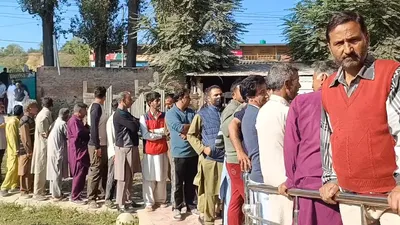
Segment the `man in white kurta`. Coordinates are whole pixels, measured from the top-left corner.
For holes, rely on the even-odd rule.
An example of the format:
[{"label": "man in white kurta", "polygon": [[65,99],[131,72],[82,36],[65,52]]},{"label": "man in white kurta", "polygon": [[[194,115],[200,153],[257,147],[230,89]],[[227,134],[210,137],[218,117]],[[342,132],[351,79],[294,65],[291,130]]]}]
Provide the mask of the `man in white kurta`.
[{"label": "man in white kurta", "polygon": [[157,204],[161,207],[166,207],[167,193],[166,181],[168,176],[168,167],[169,163],[167,142],[165,134],[165,113],[159,111],[161,104],[160,99],[161,95],[156,92],[151,92],[146,95],[146,103],[150,106],[150,110],[144,115],[140,117],[140,129],[144,143],[144,153],[142,163],[143,187],[143,197],[146,207],[146,211],[152,211]]},{"label": "man in white kurta", "polygon": [[47,142],[47,172],[46,176],[50,183],[50,192],[54,200],[57,201],[62,200],[64,196],[63,197],[61,186],[62,179],[68,177],[68,160],[67,137],[67,128],[66,121],[68,121],[69,116],[70,112],[67,108],[63,108],[59,110],[59,114],[51,129]]},{"label": "man in white kurta", "polygon": [[105,199],[105,203],[106,207],[110,208],[114,208],[114,205],[112,201],[115,196],[115,193],[117,181],[114,178],[114,173],[115,151],[115,130],[113,122],[114,113],[118,107],[118,102],[115,98],[112,102],[111,107],[112,105],[112,111],[113,111],[111,115],[108,119],[106,125],[107,141],[107,145],[108,167],[108,171],[106,188]]},{"label": "man in white kurta", "polygon": [[[297,94],[300,87],[298,74],[297,70],[289,65],[274,65],[270,70],[267,80],[267,87],[271,88],[272,94],[269,100],[260,110],[257,117],[256,126],[258,136],[260,165],[264,183],[271,186],[278,187],[282,182],[286,181],[283,146],[286,120],[289,108],[289,103]],[[286,225],[292,225],[293,206],[293,202],[284,196],[276,195],[270,195],[268,201],[261,204],[267,204],[268,211],[263,216],[263,218],[275,224]]]},{"label": "man in white kurta", "polygon": [[8,114],[12,114],[13,113],[13,109],[15,105],[15,91],[16,87],[14,83],[14,81],[12,81],[12,83],[7,89],[7,101],[8,99],[7,112]]},{"label": "man in white kurta", "polygon": [[34,176],[34,198],[37,198],[39,200],[43,199],[45,194],[46,175],[47,157],[47,140],[50,128],[53,121],[50,109],[53,105],[53,100],[47,97],[42,99],[43,108],[38,114],[36,118],[35,137],[33,154],[31,171]]}]

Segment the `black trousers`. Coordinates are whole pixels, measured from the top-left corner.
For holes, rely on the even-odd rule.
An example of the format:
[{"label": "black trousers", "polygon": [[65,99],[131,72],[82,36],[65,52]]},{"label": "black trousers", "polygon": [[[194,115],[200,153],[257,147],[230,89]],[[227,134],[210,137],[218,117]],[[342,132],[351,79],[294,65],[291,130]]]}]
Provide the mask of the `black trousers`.
[{"label": "black trousers", "polygon": [[6,172],[5,171],[1,171],[2,165],[3,157],[5,153],[5,149],[0,149],[0,182],[3,182],[2,172]]},{"label": "black trousers", "polygon": [[198,156],[187,158],[173,158],[174,162],[175,170],[175,193],[174,191],[175,204],[174,208],[180,210],[186,205],[190,209],[195,206],[194,201],[196,194],[196,187],[193,183],[195,177],[197,173],[198,160]]}]

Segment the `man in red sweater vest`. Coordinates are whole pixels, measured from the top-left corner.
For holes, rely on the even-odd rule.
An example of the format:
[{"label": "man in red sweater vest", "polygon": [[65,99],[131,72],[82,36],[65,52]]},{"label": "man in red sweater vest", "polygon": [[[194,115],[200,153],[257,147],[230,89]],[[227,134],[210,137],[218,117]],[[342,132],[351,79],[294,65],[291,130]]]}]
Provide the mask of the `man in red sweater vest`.
[{"label": "man in red sweater vest", "polygon": [[149,111],[140,117],[140,129],[144,143],[144,153],[142,161],[143,191],[143,197],[146,211],[153,211],[155,207],[159,206],[159,207],[163,208],[167,207],[166,201],[167,199],[167,189],[166,182],[168,174],[168,170],[169,160],[167,150],[168,152],[168,147],[165,132],[165,112],[160,112],[161,104],[160,100],[161,96],[158,92],[151,92],[146,95],[146,102],[149,107]]},{"label": "man in red sweater vest", "polygon": [[[363,208],[357,205],[340,204],[341,215],[344,225],[379,224],[384,225],[400,224],[400,180],[398,174],[396,160],[396,151],[400,146],[398,135],[400,131],[400,86],[399,82],[400,74],[399,63],[391,60],[377,60],[368,54],[369,36],[363,17],[353,12],[341,12],[332,17],[327,27],[326,36],[330,52],[340,66],[338,72],[331,76],[324,82],[322,90],[322,101],[323,107],[321,129],[321,151],[323,163],[323,186],[320,190],[321,197],[326,203],[336,204],[334,197],[338,192],[380,194],[389,194],[388,202],[391,209],[375,207],[368,207]],[[360,217],[363,209],[365,218]]]}]

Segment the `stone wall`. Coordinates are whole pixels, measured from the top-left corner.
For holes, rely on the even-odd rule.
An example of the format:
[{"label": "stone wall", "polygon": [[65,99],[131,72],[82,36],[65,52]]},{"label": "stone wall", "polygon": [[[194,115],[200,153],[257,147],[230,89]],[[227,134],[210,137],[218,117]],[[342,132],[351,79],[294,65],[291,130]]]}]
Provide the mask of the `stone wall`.
[{"label": "stone wall", "polygon": [[[57,68],[51,67],[42,67],[38,69],[37,78],[37,99],[39,100],[43,97],[49,97],[53,98],[55,104],[54,113],[61,107],[71,107],[78,102],[83,102],[83,93],[85,92],[92,93],[95,86],[105,86],[107,89],[111,84],[113,87],[113,94],[115,94],[125,90],[131,92],[136,96],[141,92],[151,90],[151,87],[154,83],[153,71],[149,68],[89,68],[74,68],[64,67],[60,68],[61,75],[58,75]],[[87,90],[84,90],[83,81],[87,81]]]}]

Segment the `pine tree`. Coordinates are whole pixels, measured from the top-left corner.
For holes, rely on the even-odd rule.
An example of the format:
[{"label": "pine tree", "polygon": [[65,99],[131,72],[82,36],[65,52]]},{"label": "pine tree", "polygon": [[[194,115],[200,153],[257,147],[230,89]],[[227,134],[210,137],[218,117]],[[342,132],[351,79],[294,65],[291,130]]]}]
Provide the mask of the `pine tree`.
[{"label": "pine tree", "polygon": [[234,19],[233,13],[241,8],[240,0],[152,0],[151,3],[154,9],[154,17],[147,17],[142,20],[141,27],[147,31],[148,49],[152,59],[151,64],[157,70],[167,77],[177,77],[182,78],[186,72],[202,72],[208,70],[217,70],[224,69],[232,65],[236,61],[231,52],[239,40],[239,34],[244,33],[245,24],[239,23]]},{"label": "pine tree", "polygon": [[362,15],[365,19],[368,27],[370,38],[370,50],[372,54],[379,58],[394,59],[400,60],[400,1],[372,0],[367,1],[363,0],[304,0],[299,2],[285,21],[285,28],[284,32],[292,52],[293,59],[309,61],[318,60],[325,60],[330,56],[325,37],[325,32],[327,24],[332,15],[336,12],[345,10],[356,11]]}]

